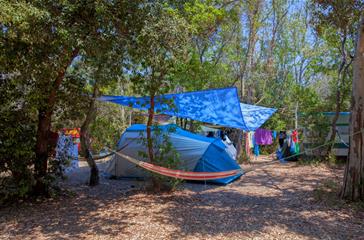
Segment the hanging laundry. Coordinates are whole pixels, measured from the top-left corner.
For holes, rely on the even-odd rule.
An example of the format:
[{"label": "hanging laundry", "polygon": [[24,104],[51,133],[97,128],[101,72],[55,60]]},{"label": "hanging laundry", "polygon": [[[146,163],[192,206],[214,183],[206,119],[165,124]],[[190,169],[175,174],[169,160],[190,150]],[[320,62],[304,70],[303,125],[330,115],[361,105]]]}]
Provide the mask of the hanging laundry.
[{"label": "hanging laundry", "polygon": [[257,129],[255,132],[254,136],[255,138],[255,143],[259,145],[271,145],[273,142],[272,138],[272,134],[270,130],[262,129]]},{"label": "hanging laundry", "polygon": [[253,140],[254,132],[250,132],[246,133],[248,134],[248,146],[249,148],[253,148],[254,146]]},{"label": "hanging laundry", "polygon": [[292,143],[291,145],[292,141],[292,130],[291,132],[290,130],[286,132],[286,138],[288,145],[288,147],[291,147]]},{"label": "hanging laundry", "polygon": [[260,146],[256,144],[255,146],[254,144],[254,152],[255,156],[259,156],[260,154],[259,147]]},{"label": "hanging laundry", "polygon": [[247,156],[250,156],[251,154],[251,149],[250,145],[252,144],[250,141],[249,136],[249,132],[245,132],[247,133],[244,133],[245,139],[245,149]]},{"label": "hanging laundry", "polygon": [[286,132],[284,131],[280,131],[279,134],[279,144],[280,148],[282,148],[284,144],[284,140],[286,139]]},{"label": "hanging laundry", "polygon": [[293,142],[297,143],[298,141],[298,132],[299,131],[296,130],[292,131],[292,135],[291,136],[293,140]]},{"label": "hanging laundry", "polygon": [[289,141],[290,143],[290,152],[291,154],[295,154],[296,151],[295,146],[295,142],[294,142],[292,137],[291,136]]},{"label": "hanging laundry", "polygon": [[299,144],[297,141],[295,144],[295,152],[296,154],[300,153],[300,149]]},{"label": "hanging laundry", "polygon": [[272,131],[272,136],[274,140],[277,138],[277,133],[274,129],[274,131]]},{"label": "hanging laundry", "polygon": [[259,151],[259,146],[256,141],[255,135],[253,135],[253,143],[254,147],[253,151],[255,156],[259,156],[260,152]]},{"label": "hanging laundry", "polygon": [[297,154],[300,152],[299,143],[298,132],[299,131],[296,130],[292,131],[292,135],[291,135],[293,146],[294,144],[294,153]]}]

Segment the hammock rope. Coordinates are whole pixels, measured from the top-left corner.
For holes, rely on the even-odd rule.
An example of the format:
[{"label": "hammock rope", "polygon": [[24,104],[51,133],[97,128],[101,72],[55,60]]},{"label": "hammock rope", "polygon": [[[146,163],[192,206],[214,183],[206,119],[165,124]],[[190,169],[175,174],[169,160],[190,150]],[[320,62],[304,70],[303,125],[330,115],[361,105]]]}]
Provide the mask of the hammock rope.
[{"label": "hammock rope", "polygon": [[211,180],[225,178],[235,176],[238,174],[243,173],[241,169],[232,170],[219,172],[192,172],[180,170],[174,170],[167,168],[159,166],[153,164],[138,160],[127,155],[123,154],[119,152],[114,153],[121,157],[134,164],[152,172],[165,176],[181,179],[188,180]]},{"label": "hammock rope", "polygon": [[341,135],[338,130],[337,128],[336,131],[336,132],[339,139],[342,143],[343,144],[348,148],[350,147],[343,139],[341,136]]}]

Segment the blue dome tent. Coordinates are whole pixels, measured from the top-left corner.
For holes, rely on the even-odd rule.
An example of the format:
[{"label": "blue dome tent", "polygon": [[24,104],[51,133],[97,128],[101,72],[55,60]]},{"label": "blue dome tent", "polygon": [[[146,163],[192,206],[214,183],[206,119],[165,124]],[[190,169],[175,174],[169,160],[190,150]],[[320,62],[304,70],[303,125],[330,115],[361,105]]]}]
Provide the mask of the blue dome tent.
[{"label": "blue dome tent", "polygon": [[[234,159],[230,157],[227,151],[227,146],[219,139],[206,137],[186,131],[173,124],[174,125],[166,125],[158,127],[160,130],[168,133],[169,140],[172,144],[179,157],[179,168],[187,171],[202,172],[219,172],[231,170],[241,169]],[[146,136],[146,126],[142,124],[135,124],[128,128],[122,135],[118,143],[118,149],[121,149],[124,154],[142,161],[148,161],[139,154],[146,151],[146,146],[139,141],[138,141],[142,135]],[[149,172],[141,168],[139,168],[119,155],[114,155],[105,168],[105,172],[109,175],[120,177],[144,178],[149,176]],[[219,184],[227,184],[243,175],[240,173],[232,177],[212,180],[208,181]],[[174,130],[169,131],[171,128]]]}]

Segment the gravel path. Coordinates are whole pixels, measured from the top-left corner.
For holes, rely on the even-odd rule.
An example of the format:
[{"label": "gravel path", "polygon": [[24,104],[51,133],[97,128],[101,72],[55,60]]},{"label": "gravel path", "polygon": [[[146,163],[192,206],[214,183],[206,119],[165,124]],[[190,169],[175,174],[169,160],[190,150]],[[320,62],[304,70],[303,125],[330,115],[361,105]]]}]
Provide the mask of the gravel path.
[{"label": "gravel path", "polygon": [[[183,185],[181,190],[168,194],[149,194],[142,190],[145,186],[143,181],[111,180],[102,179],[100,186],[90,188],[84,185],[88,175],[87,168],[81,168],[80,173],[71,177],[65,184],[76,193],[74,197],[62,197],[56,200],[10,207],[0,210],[0,239],[364,239],[364,212],[335,200],[335,194],[331,187],[341,180],[342,170],[325,167],[298,166],[294,163],[284,164],[275,163],[247,173],[242,178],[227,186],[221,186],[187,183]],[[267,161],[261,158],[249,166],[243,165],[245,170]]]}]

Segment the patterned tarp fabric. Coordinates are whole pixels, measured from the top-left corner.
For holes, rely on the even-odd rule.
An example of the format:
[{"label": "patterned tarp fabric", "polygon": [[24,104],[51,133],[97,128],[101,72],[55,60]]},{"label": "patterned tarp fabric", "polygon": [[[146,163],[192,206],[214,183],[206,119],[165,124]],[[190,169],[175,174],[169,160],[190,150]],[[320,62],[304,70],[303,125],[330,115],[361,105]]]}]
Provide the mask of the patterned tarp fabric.
[{"label": "patterned tarp fabric", "polygon": [[271,115],[277,111],[277,109],[273,108],[264,107],[255,105],[251,105],[242,103],[240,103],[242,113],[244,120],[245,123],[248,129],[248,131],[253,131],[257,129],[265,122],[269,119]]},{"label": "patterned tarp fabric", "polygon": [[[277,109],[268,108],[245,104],[241,105],[239,101],[237,90],[236,88],[223,88],[221,89],[216,89],[165,95],[156,96],[155,101],[155,109],[156,113],[161,113],[173,116],[188,118],[199,121],[229,127],[241,129],[248,131],[254,130],[263,124]],[[118,104],[143,110],[147,110],[150,105],[150,97],[107,96],[102,96],[97,100],[112,102]]]}]

